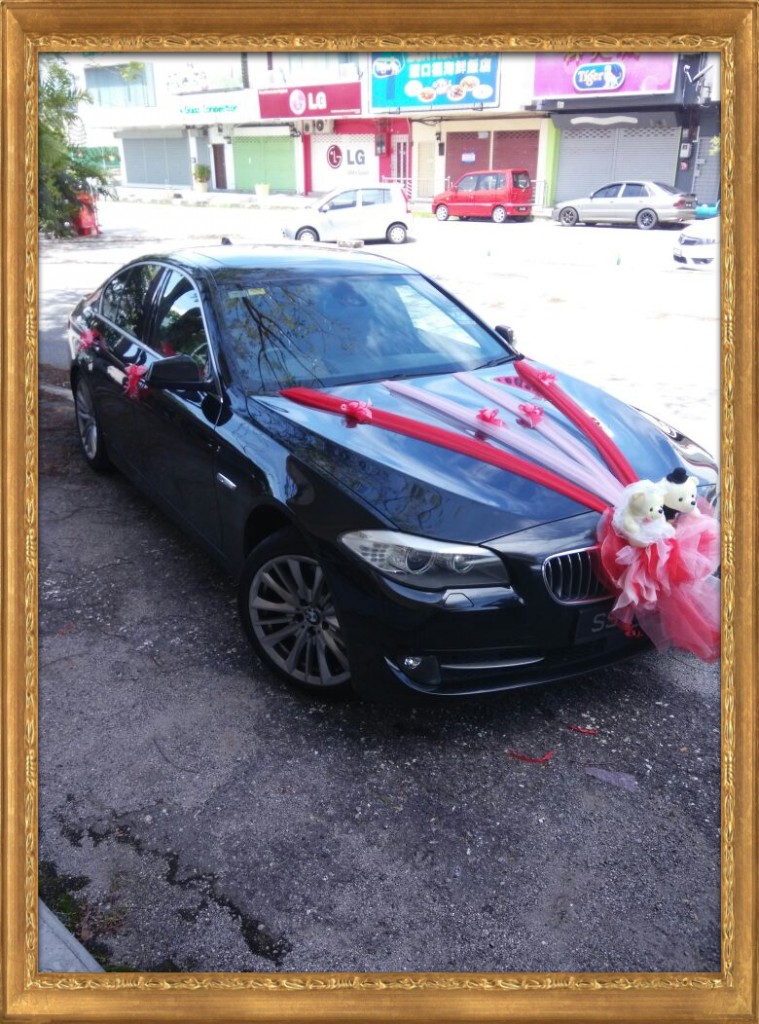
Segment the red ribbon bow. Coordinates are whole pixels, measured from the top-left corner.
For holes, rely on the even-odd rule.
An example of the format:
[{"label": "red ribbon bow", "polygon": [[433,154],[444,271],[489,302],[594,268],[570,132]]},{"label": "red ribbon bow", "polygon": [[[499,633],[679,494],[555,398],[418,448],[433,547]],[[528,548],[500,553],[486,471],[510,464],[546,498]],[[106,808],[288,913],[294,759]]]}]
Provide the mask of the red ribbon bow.
[{"label": "red ribbon bow", "polygon": [[93,329],[85,329],[80,336],[79,346],[81,350],[88,350],[94,348],[100,348],[102,341],[101,337],[97,331]]},{"label": "red ribbon bow", "polygon": [[519,404],[519,411],[523,414],[518,420],[519,423],[530,428],[536,428],[544,414],[544,410],[534,405],[526,404]]},{"label": "red ribbon bow", "polygon": [[478,419],[496,426],[504,426],[503,421],[498,416],[498,409],[492,409],[482,408],[477,414]]},{"label": "red ribbon bow", "polygon": [[353,400],[340,405],[340,411],[344,413],[349,422],[348,426],[354,426],[358,423],[366,423],[372,421],[371,401],[363,401]]},{"label": "red ribbon bow", "polygon": [[126,395],[132,399],[139,399],[141,390],[144,384],[142,379],[147,371],[147,367],[134,365],[126,366],[124,386]]}]

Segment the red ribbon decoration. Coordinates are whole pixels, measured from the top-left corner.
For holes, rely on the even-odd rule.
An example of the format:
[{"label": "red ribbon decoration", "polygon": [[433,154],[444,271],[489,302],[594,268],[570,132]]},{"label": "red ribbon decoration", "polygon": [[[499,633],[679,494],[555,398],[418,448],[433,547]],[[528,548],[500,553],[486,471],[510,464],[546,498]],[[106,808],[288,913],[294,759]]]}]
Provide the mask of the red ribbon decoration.
[{"label": "red ribbon decoration", "polygon": [[[554,473],[507,452],[495,448],[485,442],[389,412],[373,408],[371,421],[372,425],[439,446],[490,464],[533,481],[602,514],[609,506],[602,499]],[[280,390],[282,396],[304,405],[335,413],[342,413],[346,404],[338,397],[308,388],[297,387]]]},{"label": "red ribbon decoration", "polygon": [[522,415],[517,422],[523,425],[534,429],[541,420],[544,414],[543,408],[528,404],[520,404],[518,408]]},{"label": "red ribbon decoration", "polygon": [[127,397],[137,400],[140,396],[140,392],[143,386],[142,379],[147,371],[147,367],[131,364],[126,367],[124,386]]},{"label": "red ribbon decoration", "polygon": [[102,339],[99,333],[93,329],[84,329],[80,335],[79,348],[82,350],[88,350],[94,348],[99,349],[102,344]]},{"label": "red ribbon decoration", "polygon": [[609,438],[594,419],[590,416],[569,396],[557,387],[553,387],[555,377],[531,366],[525,358],[516,361],[516,368],[519,374],[540,394],[551,403],[582,431],[595,446],[611,470],[624,486],[636,482],[639,478],[626,458],[615,443]]},{"label": "red ribbon decoration", "polygon": [[477,414],[477,418],[487,423],[497,426],[503,426],[504,424],[502,420],[498,417],[498,409],[489,409],[485,408],[480,410]]},{"label": "red ribbon decoration", "polygon": [[349,426],[354,426],[358,423],[369,423],[372,419],[372,411],[370,402],[354,400],[342,404],[339,410],[346,415]]},{"label": "red ribbon decoration", "polygon": [[554,755],[554,751],[551,750],[541,757],[536,758],[521,754],[513,750],[509,750],[508,752],[511,757],[527,763],[540,764],[548,762]]}]

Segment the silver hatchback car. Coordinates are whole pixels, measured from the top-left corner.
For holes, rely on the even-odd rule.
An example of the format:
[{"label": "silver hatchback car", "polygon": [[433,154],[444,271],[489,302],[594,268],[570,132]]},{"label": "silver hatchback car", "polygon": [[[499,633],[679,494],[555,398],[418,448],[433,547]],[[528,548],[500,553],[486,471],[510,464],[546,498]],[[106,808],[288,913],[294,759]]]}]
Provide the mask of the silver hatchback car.
[{"label": "silver hatchback car", "polygon": [[557,203],[551,216],[562,225],[571,226],[581,222],[588,225],[599,223],[631,223],[644,230],[652,229],[659,223],[684,223],[695,219],[696,196],[660,182],[638,180],[614,182],[596,190],[589,196]]},{"label": "silver hatchback car", "polygon": [[290,218],[282,229],[283,236],[291,240],[332,242],[347,239],[371,240],[384,239],[395,244],[401,244],[407,240],[412,219],[411,208],[407,197],[400,185],[393,183],[373,183],[338,189],[323,197],[317,202],[299,211]]}]

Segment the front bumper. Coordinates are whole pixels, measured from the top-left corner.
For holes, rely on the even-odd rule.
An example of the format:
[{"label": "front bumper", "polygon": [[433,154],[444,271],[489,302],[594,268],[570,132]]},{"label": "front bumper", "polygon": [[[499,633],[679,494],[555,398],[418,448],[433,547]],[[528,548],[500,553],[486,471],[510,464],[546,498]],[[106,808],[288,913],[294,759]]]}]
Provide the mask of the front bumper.
[{"label": "front bumper", "polygon": [[[484,694],[566,679],[596,669],[651,648],[646,638],[629,638],[607,620],[613,601],[607,595],[576,602],[559,602],[549,591],[544,578],[544,553],[526,544],[520,556],[511,552],[507,560],[513,587],[489,586],[438,591],[422,591],[387,579],[342,564],[330,566],[331,587],[351,659],[353,688],[362,696],[374,700],[396,700],[405,697],[451,697]],[[545,536],[542,542],[549,545],[548,555],[557,549]]]}]

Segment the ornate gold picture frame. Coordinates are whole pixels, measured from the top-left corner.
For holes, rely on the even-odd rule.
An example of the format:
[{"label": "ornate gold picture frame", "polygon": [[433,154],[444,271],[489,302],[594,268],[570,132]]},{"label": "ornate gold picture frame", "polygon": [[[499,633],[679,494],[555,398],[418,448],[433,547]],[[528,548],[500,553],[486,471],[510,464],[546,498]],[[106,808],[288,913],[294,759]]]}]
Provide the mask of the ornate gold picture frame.
[{"label": "ornate gold picture frame", "polygon": [[[0,349],[0,408],[2,410],[2,1020],[95,1021],[757,1021],[757,12],[756,0],[629,1],[628,3],[489,1],[466,9],[450,0],[422,8],[397,1],[351,4],[346,1],[302,0],[298,4],[274,5],[265,0],[135,0],[127,6],[88,1],[2,0],[2,344]],[[41,974],[37,971],[37,77],[39,52],[244,50],[719,51],[722,65],[722,965],[719,974]]]}]

